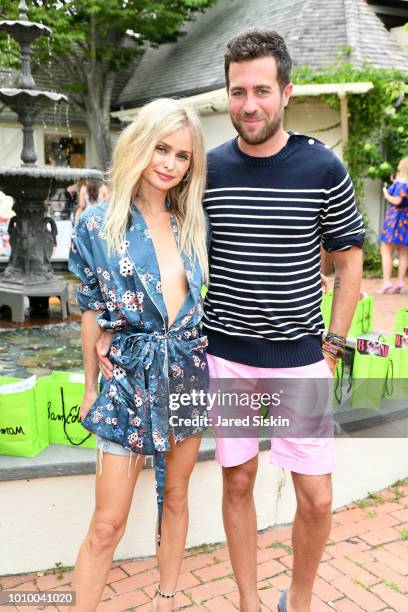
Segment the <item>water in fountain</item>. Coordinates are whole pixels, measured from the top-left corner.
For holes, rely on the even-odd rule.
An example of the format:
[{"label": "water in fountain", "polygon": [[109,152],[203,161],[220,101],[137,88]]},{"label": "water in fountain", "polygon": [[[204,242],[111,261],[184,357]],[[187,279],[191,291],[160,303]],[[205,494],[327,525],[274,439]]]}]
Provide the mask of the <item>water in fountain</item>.
[{"label": "water in fountain", "polygon": [[96,170],[38,165],[35,147],[33,127],[39,116],[51,105],[58,105],[62,102],[67,103],[67,97],[59,93],[36,89],[34,80],[31,74],[30,49],[32,42],[40,36],[50,36],[51,30],[42,24],[28,21],[26,1],[21,0],[19,7],[20,16],[18,20],[0,21],[0,30],[8,33],[21,46],[22,72],[16,88],[0,88],[0,100],[16,113],[23,130],[23,147],[21,157],[23,164],[18,167],[0,166],[0,189],[13,198],[16,215],[10,222],[9,230],[11,247],[11,256],[7,267],[0,279],[0,304],[6,304],[16,309],[16,314],[12,314],[13,320],[21,323],[23,296],[48,298],[46,296],[61,295],[66,291],[65,284],[53,274],[51,266],[51,255],[55,244],[56,232],[56,225],[53,219],[45,216],[45,201],[50,192],[77,182],[82,178],[92,178],[102,180],[102,173]]},{"label": "water in fountain", "polygon": [[26,378],[34,374],[41,376],[49,374],[54,370],[81,371],[83,368],[79,321],[62,324],[48,325],[23,329],[0,329],[0,376],[4,376]]}]

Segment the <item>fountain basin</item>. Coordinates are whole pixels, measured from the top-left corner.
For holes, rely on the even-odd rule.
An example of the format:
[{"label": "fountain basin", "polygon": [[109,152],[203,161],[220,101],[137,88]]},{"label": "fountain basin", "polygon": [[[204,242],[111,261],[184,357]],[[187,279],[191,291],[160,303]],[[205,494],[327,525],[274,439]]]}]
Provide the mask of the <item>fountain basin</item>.
[{"label": "fountain basin", "polygon": [[52,34],[52,30],[48,27],[39,23],[21,19],[22,20],[6,20],[1,22],[0,26],[0,30],[12,35],[15,40],[21,44],[30,44],[37,38],[45,35],[48,36]]},{"label": "fountain basin", "polygon": [[86,179],[103,180],[103,174],[100,170],[53,166],[47,165],[23,165],[21,166],[0,166],[0,189],[13,198],[17,204],[17,209],[19,201],[29,202],[30,200],[38,203],[43,202],[51,195],[52,191],[60,187],[65,187],[77,182],[81,179]]},{"label": "fountain basin", "polygon": [[10,108],[14,112],[19,115],[23,110],[25,117],[33,119],[46,107],[53,103],[56,104],[63,102],[68,103],[68,98],[63,94],[33,89],[0,88],[0,100]]}]

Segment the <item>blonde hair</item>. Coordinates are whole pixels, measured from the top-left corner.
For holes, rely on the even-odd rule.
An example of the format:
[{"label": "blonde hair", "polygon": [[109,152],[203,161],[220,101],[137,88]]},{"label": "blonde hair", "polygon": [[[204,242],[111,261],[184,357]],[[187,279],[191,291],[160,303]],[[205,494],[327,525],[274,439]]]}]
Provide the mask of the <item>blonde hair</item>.
[{"label": "blonde hair", "polygon": [[400,160],[398,167],[398,172],[399,178],[401,178],[405,180],[408,180],[408,157],[406,157]]},{"label": "blonde hair", "polygon": [[196,112],[180,100],[161,98],[149,103],[143,107],[134,121],[124,129],[118,139],[113,153],[112,164],[109,174],[109,185],[110,195],[106,226],[106,239],[109,252],[119,252],[125,238],[126,229],[129,219],[132,196],[137,190],[143,172],[150,162],[157,144],[162,139],[183,127],[188,127],[192,135],[193,147],[191,164],[184,180],[168,191],[167,198],[170,202],[178,225],[180,239],[179,248],[191,258],[196,255],[200,266],[204,282],[208,283],[208,260],[206,234],[206,222],[202,204],[206,180],[206,159],[202,126]]}]

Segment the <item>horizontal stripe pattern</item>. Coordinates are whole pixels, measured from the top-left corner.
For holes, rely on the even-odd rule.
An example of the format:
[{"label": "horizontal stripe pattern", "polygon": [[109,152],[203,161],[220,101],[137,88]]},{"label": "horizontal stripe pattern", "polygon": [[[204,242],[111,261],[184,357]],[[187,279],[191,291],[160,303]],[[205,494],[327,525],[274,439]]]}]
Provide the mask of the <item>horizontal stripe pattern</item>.
[{"label": "horizontal stripe pattern", "polygon": [[361,244],[364,231],[361,216],[356,207],[352,183],[342,163],[322,144],[300,136],[291,136],[285,148],[275,156],[264,158],[256,165],[257,158],[249,158],[239,150],[235,140],[225,144],[209,153],[208,188],[203,202],[210,221],[212,236],[210,252],[210,285],[205,302],[204,326],[208,331],[227,336],[236,336],[266,341],[271,346],[283,340],[295,341],[309,336],[320,336],[324,328],[320,312],[321,291],[320,284],[320,244],[329,251],[347,249],[354,244]]}]

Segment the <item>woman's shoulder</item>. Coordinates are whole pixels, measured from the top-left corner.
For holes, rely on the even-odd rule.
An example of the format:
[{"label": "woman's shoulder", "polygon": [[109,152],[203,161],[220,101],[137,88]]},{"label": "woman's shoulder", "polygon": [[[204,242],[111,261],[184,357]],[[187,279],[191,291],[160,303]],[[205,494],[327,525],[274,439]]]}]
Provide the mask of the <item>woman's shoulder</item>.
[{"label": "woman's shoulder", "polygon": [[89,228],[89,226],[97,224],[99,228],[105,221],[108,207],[108,202],[102,202],[93,206],[87,207],[81,215],[76,226],[80,227],[85,226]]}]

